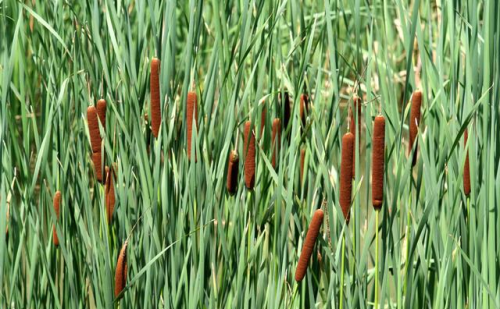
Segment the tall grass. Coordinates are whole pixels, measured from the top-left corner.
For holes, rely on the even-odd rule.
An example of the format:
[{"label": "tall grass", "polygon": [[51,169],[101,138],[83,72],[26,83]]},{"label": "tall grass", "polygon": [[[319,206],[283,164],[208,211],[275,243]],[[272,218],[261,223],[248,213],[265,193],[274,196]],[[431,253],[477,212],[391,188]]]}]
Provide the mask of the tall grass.
[{"label": "tall grass", "polygon": [[[306,0],[26,1],[2,0],[0,4],[0,308],[159,308],[372,308],[377,293],[380,308],[500,308],[499,258],[500,216],[496,206],[500,198],[499,87],[500,5],[495,0],[388,1]],[[352,180],[349,226],[339,204],[342,138],[348,130],[348,109],[355,94],[363,99],[361,142],[354,152],[355,176]],[[385,116],[385,139],[383,204],[377,221],[371,203],[373,118],[379,114]],[[294,282],[294,274],[315,209],[324,209],[323,225],[315,245],[322,263],[313,258],[301,283]],[[151,110],[150,74],[152,57],[159,58],[160,127],[157,140],[143,119]],[[408,155],[412,92],[422,90],[421,120],[416,135],[418,154],[415,167]],[[253,190],[245,189],[245,123],[249,120],[254,129],[255,163]],[[95,180],[114,162],[115,205],[110,226],[106,209],[106,187]],[[119,300],[115,298],[115,277],[121,248],[127,240],[127,276]],[[234,150],[240,156],[238,185],[232,197],[226,190],[229,153]],[[102,99],[106,102],[106,119],[89,130],[86,109]],[[282,137],[273,169],[271,120],[281,118]],[[307,122],[301,123],[301,94],[308,94]],[[52,198],[58,188],[62,193],[60,217],[55,213]],[[467,153],[470,173],[470,195],[463,188]],[[187,105],[189,91],[197,94],[197,115]],[[300,184],[300,150],[305,154],[304,185]],[[93,136],[97,129],[101,152],[93,157]],[[259,134],[264,101],[268,126]],[[60,246],[52,245],[54,223]],[[469,139],[463,144],[466,127]]]}]

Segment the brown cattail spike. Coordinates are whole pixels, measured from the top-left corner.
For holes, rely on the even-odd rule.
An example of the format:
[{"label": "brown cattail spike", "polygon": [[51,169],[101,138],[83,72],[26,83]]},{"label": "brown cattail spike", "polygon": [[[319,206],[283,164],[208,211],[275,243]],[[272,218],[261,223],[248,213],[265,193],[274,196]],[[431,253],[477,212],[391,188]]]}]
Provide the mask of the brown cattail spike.
[{"label": "brown cattail spike", "polygon": [[[197,128],[197,124],[196,124],[198,116],[197,107],[197,96],[195,92],[189,91],[187,97],[187,107],[186,114],[187,120],[186,118],[187,124],[187,146],[188,158],[191,159],[191,146],[193,126],[193,120]],[[195,159],[196,161],[196,157],[195,155]]]},{"label": "brown cattail spike", "polygon": [[103,177],[102,162],[101,164],[102,158],[102,153],[100,152],[96,152],[92,154],[92,159],[96,176],[96,179],[99,181],[97,182],[103,183]]},{"label": "brown cattail spike", "polygon": [[[464,174],[463,178],[464,180],[464,192],[466,196],[469,196],[471,191],[470,173],[469,158],[469,152],[467,151],[464,168]],[[466,129],[464,133],[464,146],[468,145],[467,144],[468,138],[468,130]]]},{"label": "brown cattail spike", "polygon": [[106,167],[105,169],[106,171],[105,192],[106,212],[108,224],[110,224],[112,220],[112,216],[114,211],[115,203],[114,177],[114,172],[113,168]]},{"label": "brown cattail spike", "polygon": [[[283,111],[283,120],[284,130],[287,130],[289,122],[291,116],[291,112],[290,101],[288,92],[285,91],[284,94],[280,92],[279,96],[281,103]],[[284,100],[283,98],[284,96]]]},{"label": "brown cattail spike", "polygon": [[384,175],[384,167],[385,145],[385,118],[382,116],[376,116],[374,122],[373,141],[372,164],[373,164],[372,171],[372,201],[373,207],[377,210],[381,208],[383,201]]},{"label": "brown cattail spike", "polygon": [[159,81],[160,73],[160,60],[154,57],[151,61],[150,84],[150,89],[151,103],[150,107],[151,111],[151,126],[152,132],[155,138],[158,138],[159,130],[161,122],[161,114],[160,91],[160,79]]},{"label": "brown cattail spike", "polygon": [[324,216],[323,210],[319,209],[315,211],[315,212],[311,221],[304,243],[295,274],[295,280],[298,282],[302,281],[305,276],[308,264],[316,242],[316,240],[319,234],[320,228],[322,224]]},{"label": "brown cattail spike", "polygon": [[116,267],[115,276],[115,297],[117,297],[122,291],[126,285],[127,277],[127,252],[126,254],[127,246],[128,242],[126,241],[122,247],[120,251]]},{"label": "brown cattail spike", "polygon": [[251,127],[251,122],[247,121],[245,124],[244,135],[244,146],[245,168],[245,182],[247,189],[252,190],[254,186],[255,180],[255,154],[256,150],[255,145],[255,136]]},{"label": "brown cattail spike", "polygon": [[[56,215],[56,219],[58,220],[60,215],[60,208],[61,196],[61,192],[59,191],[57,191],[54,196],[53,202],[54,210]],[[55,246],[59,246],[59,240],[57,235],[55,223],[53,226],[53,242]]]},{"label": "brown cattail spike", "polygon": [[302,185],[304,180],[304,167],[305,159],[306,149],[304,148],[302,148],[300,152],[300,185]]},{"label": "brown cattail spike", "polygon": [[[358,145],[360,144],[361,136],[361,120],[362,104],[361,100],[358,96],[354,96],[353,102],[354,106],[354,110],[357,111],[357,127],[356,124],[356,117],[353,112],[351,108],[349,111],[350,119],[350,126],[349,128],[351,133],[356,137],[356,134],[358,134]],[[352,173],[353,179],[355,176],[355,161],[353,161]]]},{"label": "brown cattail spike", "polygon": [[100,152],[101,150],[101,139],[98,122],[98,116],[96,108],[94,106],[90,106],[87,110],[87,114],[88,126],[91,142],[92,152]]},{"label": "brown cattail spike", "polygon": [[99,119],[103,128],[107,127],[106,126],[106,101],[102,99],[98,101],[96,107]]},{"label": "brown cattail spike", "polygon": [[[410,118],[409,139],[409,153],[411,154],[413,147],[416,142],[416,138],[418,131],[418,126],[420,126],[421,111],[421,107],[422,95],[421,91],[417,91],[413,93],[412,101]],[[418,143],[415,147],[415,151],[413,155],[412,162],[412,166],[415,166],[417,157],[418,149]]]},{"label": "brown cattail spike", "polygon": [[352,193],[352,168],[354,157],[354,142],[355,138],[352,133],[347,133],[343,136],[342,143],[341,171],[340,178],[340,204],[345,218],[348,225],[350,218],[351,195]]},{"label": "brown cattail spike", "polygon": [[277,161],[279,157],[279,150],[281,142],[281,122],[279,118],[275,118],[273,121],[272,128],[272,150],[273,148],[272,157],[272,165],[276,170],[277,162]]},{"label": "brown cattail spike", "polygon": [[227,180],[227,190],[230,195],[234,195],[237,191],[238,183],[239,158],[237,152],[234,150],[230,152],[228,165]]},{"label": "brown cattail spike", "polygon": [[300,98],[300,116],[302,123],[302,125],[305,129],[306,124],[306,120],[309,107],[309,99],[307,94],[302,94]]}]

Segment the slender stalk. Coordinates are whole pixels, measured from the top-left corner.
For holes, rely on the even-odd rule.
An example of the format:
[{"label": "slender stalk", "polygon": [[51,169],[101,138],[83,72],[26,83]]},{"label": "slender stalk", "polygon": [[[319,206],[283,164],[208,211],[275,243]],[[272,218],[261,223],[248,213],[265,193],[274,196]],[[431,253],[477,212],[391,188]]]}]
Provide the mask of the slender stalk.
[{"label": "slender stalk", "polygon": [[340,295],[340,309],[343,309],[343,303],[344,277],[345,257],[345,233],[342,238],[342,242],[341,265],[341,276]]},{"label": "slender stalk", "polygon": [[379,250],[378,252],[379,246],[379,239],[378,235],[379,223],[379,210],[376,210],[376,223],[375,227],[376,231],[376,247],[375,268],[375,308],[378,308],[379,297],[378,293],[379,287],[378,289],[379,280],[378,275],[379,277],[379,267],[378,269],[379,262],[378,264],[379,256]]}]

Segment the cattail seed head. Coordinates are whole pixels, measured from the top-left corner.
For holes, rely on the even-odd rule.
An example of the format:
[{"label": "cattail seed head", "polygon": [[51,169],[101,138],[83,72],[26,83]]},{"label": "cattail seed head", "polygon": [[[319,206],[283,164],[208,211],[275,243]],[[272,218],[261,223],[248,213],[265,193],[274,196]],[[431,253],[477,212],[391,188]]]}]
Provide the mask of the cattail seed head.
[{"label": "cattail seed head", "polygon": [[160,63],[161,65],[160,59],[154,58],[151,60],[150,83],[150,91],[151,101],[150,105],[151,113],[151,126],[152,132],[155,138],[158,138],[159,130],[161,122],[160,83],[159,76],[160,78]]},{"label": "cattail seed head", "polygon": [[100,152],[101,150],[101,138],[99,128],[98,120],[98,116],[96,108],[94,106],[90,106],[87,110],[87,114],[88,126],[91,142],[92,152]]},{"label": "cattail seed head", "polygon": [[309,108],[309,99],[307,94],[302,94],[300,98],[300,116],[302,123],[302,124],[305,129],[307,115]]},{"label": "cattail seed head", "polygon": [[372,201],[373,207],[377,210],[381,208],[383,201],[384,175],[384,167],[385,145],[385,118],[382,116],[376,116],[374,123],[373,143],[372,162]]},{"label": "cattail seed head", "polygon": [[342,141],[342,155],[341,160],[340,183],[340,204],[345,218],[348,225],[350,218],[351,195],[352,193],[352,168],[354,157],[354,143],[355,138],[353,134],[348,132],[343,136]]},{"label": "cattail seed head", "polygon": [[319,209],[315,211],[315,212],[311,221],[303,246],[302,250],[296,270],[295,275],[295,280],[298,282],[302,281],[305,276],[308,264],[316,242],[316,240],[319,234],[320,228],[322,224],[324,215],[323,210]]},{"label": "cattail seed head", "polygon": [[[417,91],[413,93],[412,101],[410,118],[409,139],[409,151],[410,155],[416,141],[416,137],[418,132],[418,127],[420,126],[421,110],[422,95],[421,91]],[[412,166],[415,166],[416,162],[418,149],[418,145],[416,145],[412,160]]]},{"label": "cattail seed head", "polygon": [[306,149],[304,148],[303,147],[300,151],[300,183],[302,186],[304,179],[304,167],[305,159]]},{"label": "cattail seed head", "polygon": [[281,142],[281,122],[279,118],[275,118],[273,121],[272,128],[272,147],[273,151],[272,156],[272,165],[276,170],[277,162],[277,161],[279,157],[279,150]]},{"label": "cattail seed head", "polygon": [[238,153],[234,150],[230,152],[228,163],[227,182],[227,190],[230,195],[234,195],[237,191],[238,180],[239,160]]},{"label": "cattail seed head", "polygon": [[[53,202],[54,212],[55,210],[57,220],[59,219],[60,213],[61,191],[57,191],[54,196]],[[53,226],[53,242],[55,246],[59,246],[59,241],[56,230],[55,223]]]},{"label": "cattail seed head", "polygon": [[114,169],[111,167],[107,167],[105,168],[106,172],[105,191],[106,212],[108,224],[110,224],[112,220],[112,216],[114,211],[115,203],[114,177]]},{"label": "cattail seed head", "polygon": [[[187,97],[187,105],[186,114],[187,120],[186,118],[187,124],[187,146],[188,158],[191,159],[191,146],[193,126],[193,120],[197,128],[198,111],[197,110],[197,96],[195,92],[189,91]],[[195,159],[196,161],[196,157],[195,155]]]},{"label": "cattail seed head", "polygon": [[[349,109],[350,121],[350,126],[349,128],[351,133],[356,137],[356,134],[358,134],[358,144],[360,143],[361,137],[361,119],[362,105],[361,98],[357,96],[354,96],[353,100],[354,106],[354,110],[357,111],[357,127],[356,124],[356,117],[353,112],[352,109]],[[355,175],[355,159],[353,162],[352,172],[352,176],[354,179]]]},{"label": "cattail seed head", "polygon": [[115,297],[117,297],[122,291],[126,285],[127,277],[127,253],[126,253],[128,242],[126,241],[122,247],[120,251],[116,267],[115,276]]},{"label": "cattail seed head", "polygon": [[255,145],[255,135],[253,132],[250,121],[245,122],[244,137],[244,144],[245,166],[245,182],[247,189],[252,190],[254,186],[255,180],[255,154],[256,150]]},{"label": "cattail seed head", "polygon": [[[470,173],[469,158],[469,152],[467,151],[464,167],[464,174],[463,178],[464,186],[464,192],[466,196],[469,196],[471,191]],[[466,129],[464,133],[464,143],[465,147],[467,145],[468,137],[468,130]]]},{"label": "cattail seed head", "polygon": [[102,156],[101,152],[96,152],[92,154],[92,159],[94,167],[95,175],[96,173],[96,178],[98,182],[103,183],[103,175],[102,164],[101,162]]},{"label": "cattail seed head", "polygon": [[289,94],[286,90],[284,93],[284,95],[280,91],[279,96],[280,100],[283,111],[283,121],[284,129],[285,131],[288,127],[289,121],[291,117],[291,110],[290,103]]},{"label": "cattail seed head", "polygon": [[96,107],[97,113],[102,126],[104,129],[106,126],[106,101],[103,99],[99,99],[96,105]]}]

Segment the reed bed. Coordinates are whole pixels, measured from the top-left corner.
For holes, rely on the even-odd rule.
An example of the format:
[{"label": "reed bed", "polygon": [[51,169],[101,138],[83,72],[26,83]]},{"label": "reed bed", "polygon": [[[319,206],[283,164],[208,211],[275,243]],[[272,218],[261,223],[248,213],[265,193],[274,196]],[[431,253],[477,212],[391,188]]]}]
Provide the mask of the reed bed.
[{"label": "reed bed", "polygon": [[[499,149],[500,115],[499,25],[500,7],[494,0],[434,1],[259,0],[253,1],[64,1],[62,6],[52,1],[3,1],[0,10],[0,228],[9,234],[0,233],[0,308],[332,308],[500,308],[499,230],[500,214],[495,208],[500,197]],[[308,229],[318,207],[324,212],[323,221],[307,265],[301,283],[296,281],[298,261],[305,258]],[[59,221],[54,215],[54,192],[62,191]],[[384,115],[385,145],[381,149],[380,121],[377,115]],[[354,93],[362,98],[361,118],[351,98]],[[279,118],[280,129],[272,133],[274,118]],[[415,89],[421,89],[419,106],[412,106],[419,96]],[[472,138],[465,143],[464,125]],[[128,244],[120,259],[125,238]],[[245,135],[246,120],[252,122]]]}]

